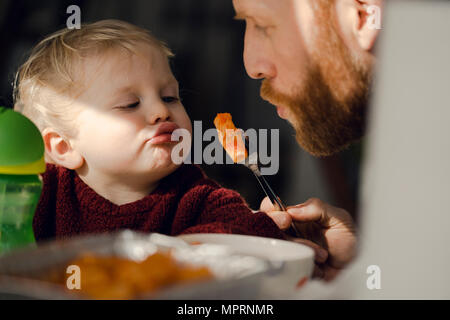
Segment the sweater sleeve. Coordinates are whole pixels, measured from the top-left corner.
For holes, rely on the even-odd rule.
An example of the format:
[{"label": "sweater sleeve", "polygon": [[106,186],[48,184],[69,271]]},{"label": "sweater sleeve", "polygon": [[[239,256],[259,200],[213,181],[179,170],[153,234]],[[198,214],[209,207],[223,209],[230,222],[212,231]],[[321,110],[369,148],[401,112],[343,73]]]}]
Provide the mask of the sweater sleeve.
[{"label": "sweater sleeve", "polygon": [[186,210],[185,214],[189,215],[191,220],[188,227],[183,230],[179,230],[182,234],[193,233],[218,233],[241,234],[284,239],[284,234],[267,214],[261,212],[253,213],[244,200],[237,192],[219,186],[210,179],[205,178],[203,181],[189,191],[190,195],[186,195],[188,199],[193,200],[188,203],[181,201],[180,206]]}]

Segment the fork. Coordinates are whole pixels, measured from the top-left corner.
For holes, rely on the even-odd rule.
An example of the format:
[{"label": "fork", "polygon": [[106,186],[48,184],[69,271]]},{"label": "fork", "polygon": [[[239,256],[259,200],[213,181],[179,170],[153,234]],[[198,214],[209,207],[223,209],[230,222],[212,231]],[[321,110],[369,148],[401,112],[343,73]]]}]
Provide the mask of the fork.
[{"label": "fork", "polygon": [[[243,162],[239,162],[251,170],[256,178],[267,197],[270,199],[274,207],[282,211],[287,211],[286,207],[275,193],[265,178],[261,173],[259,165],[258,151],[255,151],[249,155]],[[295,225],[293,221],[291,221],[290,230],[296,237],[301,237],[301,234]],[[246,136],[244,139],[246,149],[250,152],[248,137]]]}]

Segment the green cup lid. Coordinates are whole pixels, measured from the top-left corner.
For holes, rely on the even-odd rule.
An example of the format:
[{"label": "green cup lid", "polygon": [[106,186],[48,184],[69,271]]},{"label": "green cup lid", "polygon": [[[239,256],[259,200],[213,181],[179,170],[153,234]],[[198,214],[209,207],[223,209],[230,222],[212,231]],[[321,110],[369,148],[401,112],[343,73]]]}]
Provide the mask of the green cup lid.
[{"label": "green cup lid", "polygon": [[10,109],[0,107],[0,173],[13,174],[37,174],[45,171],[44,152],[44,145],[42,137],[37,127],[27,118],[21,114]]}]

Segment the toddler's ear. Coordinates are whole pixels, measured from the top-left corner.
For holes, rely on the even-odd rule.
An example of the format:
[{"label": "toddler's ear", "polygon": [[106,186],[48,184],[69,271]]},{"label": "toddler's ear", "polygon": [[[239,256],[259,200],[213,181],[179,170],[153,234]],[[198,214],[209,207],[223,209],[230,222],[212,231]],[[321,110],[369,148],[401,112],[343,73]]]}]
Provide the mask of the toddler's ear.
[{"label": "toddler's ear", "polygon": [[58,132],[51,128],[46,128],[42,133],[43,138],[45,147],[46,155],[50,158],[52,163],[74,170],[80,168],[84,163],[84,158],[77,151],[73,149],[69,141],[68,141],[62,136]]}]

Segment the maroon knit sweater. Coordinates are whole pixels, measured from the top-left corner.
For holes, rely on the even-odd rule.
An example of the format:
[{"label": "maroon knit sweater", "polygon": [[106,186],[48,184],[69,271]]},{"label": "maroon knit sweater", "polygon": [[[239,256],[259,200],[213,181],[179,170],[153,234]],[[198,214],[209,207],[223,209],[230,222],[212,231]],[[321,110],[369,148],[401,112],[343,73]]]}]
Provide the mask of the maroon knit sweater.
[{"label": "maroon knit sweater", "polygon": [[231,233],[253,235],[284,239],[283,234],[272,220],[264,213],[253,213],[242,198],[237,192],[223,188],[207,177],[200,168],[192,165],[183,165],[173,173],[162,180],[156,190],[141,200],[119,206],[112,203],[98,194],[81,180],[75,171],[49,164],[46,171],[43,175],[44,185],[42,194],[33,221],[34,232],[37,241],[56,238],[66,238],[81,234],[108,232],[124,228],[145,232],[155,232],[171,235],[176,235],[184,233]]}]

